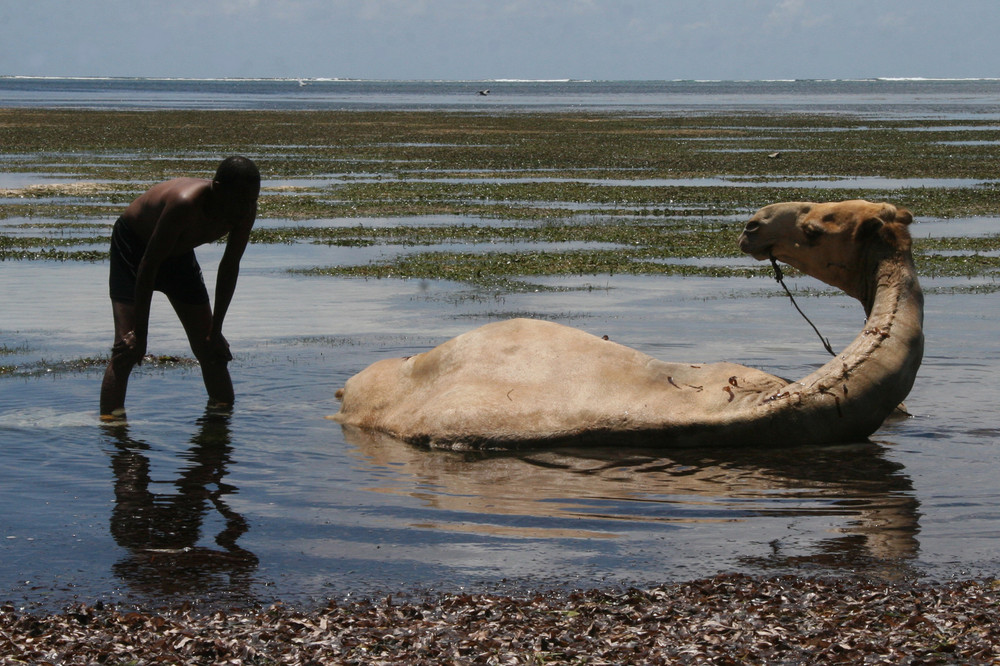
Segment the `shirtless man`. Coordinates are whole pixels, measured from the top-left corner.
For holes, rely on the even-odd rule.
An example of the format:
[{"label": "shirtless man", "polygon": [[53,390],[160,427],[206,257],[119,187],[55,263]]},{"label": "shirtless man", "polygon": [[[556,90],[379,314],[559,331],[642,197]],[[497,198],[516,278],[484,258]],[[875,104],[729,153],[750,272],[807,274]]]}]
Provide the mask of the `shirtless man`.
[{"label": "shirtless man", "polygon": [[[128,377],[134,365],[139,365],[146,354],[151,297],[154,290],[165,293],[183,325],[194,354],[200,364],[211,407],[227,407],[233,404],[234,392],[227,365],[233,358],[221,329],[237,283],[239,265],[255,221],[260,184],[260,172],[251,160],[239,156],[227,158],[220,164],[213,180],[180,177],[154,186],[130,204],[114,225],[110,255],[110,288],[115,330],[111,357],[101,386],[100,409],[102,420],[123,419]],[[215,290],[214,313],[193,248],[219,239],[227,235],[225,251],[219,265]]]}]

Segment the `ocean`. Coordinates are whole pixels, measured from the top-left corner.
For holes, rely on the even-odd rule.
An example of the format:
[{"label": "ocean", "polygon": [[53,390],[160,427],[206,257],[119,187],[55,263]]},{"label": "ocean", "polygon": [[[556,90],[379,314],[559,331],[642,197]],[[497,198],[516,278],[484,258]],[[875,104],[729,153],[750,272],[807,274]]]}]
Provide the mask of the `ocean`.
[{"label": "ocean", "polygon": [[388,110],[503,111],[614,111],[675,114],[732,111],[791,112],[862,115],[873,114],[919,118],[1000,117],[1000,79],[964,79],[958,80],[904,79],[731,81],[603,81],[571,80],[392,81],[321,79],[201,79],[24,77],[0,76],[0,107],[35,107],[104,109]]}]

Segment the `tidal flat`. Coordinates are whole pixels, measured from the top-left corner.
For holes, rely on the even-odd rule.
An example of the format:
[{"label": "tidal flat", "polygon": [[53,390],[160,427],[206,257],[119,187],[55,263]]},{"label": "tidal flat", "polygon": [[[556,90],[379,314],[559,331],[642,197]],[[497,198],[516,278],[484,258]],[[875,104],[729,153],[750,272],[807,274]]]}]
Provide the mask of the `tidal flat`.
[{"label": "tidal flat", "polygon": [[[919,221],[994,215],[1000,190],[993,142],[1000,141],[1000,130],[994,122],[954,121],[756,114],[663,117],[621,113],[286,112],[274,111],[116,111],[0,109],[0,221],[0,260],[103,260],[107,236],[97,234],[124,204],[154,182],[179,175],[210,174],[222,154],[243,153],[258,161],[265,179],[254,243],[380,244],[427,248],[424,252],[386,257],[366,265],[321,265],[301,270],[317,275],[458,280],[493,289],[525,288],[521,276],[616,273],[735,276],[762,273],[761,268],[675,260],[737,258],[732,232],[754,209],[775,201],[863,198],[888,201],[913,211]],[[916,240],[917,265],[933,275],[992,279],[1000,268],[1000,227],[997,233],[970,240],[942,234]],[[566,251],[444,252],[433,247],[446,243],[486,248],[497,243],[578,243]],[[15,187],[3,186],[13,176],[42,178],[44,183]],[[433,225],[411,223],[431,216],[446,220]],[[615,249],[587,247],[593,243],[613,244]]]},{"label": "tidal flat", "polygon": [[[633,613],[668,615],[693,641],[716,640],[720,659],[806,659],[790,635],[806,636],[807,648],[857,661],[866,655],[993,658],[998,640],[978,619],[995,606],[998,524],[995,464],[996,299],[1000,225],[995,164],[996,120],[930,120],[768,113],[685,116],[614,113],[8,110],[0,110],[0,284],[5,292],[5,321],[0,327],[0,439],[7,479],[0,489],[2,619],[10,636],[38,637],[39,652],[9,650],[24,661],[58,653],[174,651],[188,659],[236,658],[332,637],[314,626],[336,627],[338,644],[315,650],[334,659],[382,658],[396,644],[403,658],[522,654],[559,663],[596,647],[559,642],[569,635],[611,640],[606,659],[641,661],[664,630],[658,625],[635,643]],[[513,316],[544,317],[587,329],[667,360],[744,362],[786,376],[802,376],[827,357],[761,264],[739,255],[735,242],[742,224],[756,208],[779,200],[883,199],[913,211],[915,248],[927,300],[928,353],[907,404],[915,417],[887,424],[870,442],[757,451],[560,450],[498,455],[429,451],[373,439],[352,440],[325,417],[336,410],[335,389],[371,361],[421,352],[477,324]],[[250,155],[265,175],[258,220],[227,323],[239,403],[231,416],[204,414],[202,388],[180,328],[165,302],[154,304],[155,359],[133,374],[127,428],[102,427],[97,420],[97,389],[111,334],[105,257],[112,222],[126,203],[161,178],[211,174],[222,156]],[[806,278],[789,284],[836,347],[851,339],[863,320],[861,306]],[[464,605],[504,606],[490,617],[512,636],[507,646],[433,648],[429,633],[407,641],[386,637],[415,620],[427,632],[494,632],[457,621],[472,616]],[[626,591],[593,603],[569,590],[631,588],[682,601],[666,614]],[[210,283],[221,245],[198,250]],[[362,606],[379,617],[361,632]],[[142,628],[143,642],[111,633]],[[150,610],[167,607],[193,613],[185,618]],[[346,607],[344,627],[329,616]],[[834,601],[810,615],[820,596]],[[291,608],[327,609],[299,616]],[[195,634],[233,642],[189,640]]]}]

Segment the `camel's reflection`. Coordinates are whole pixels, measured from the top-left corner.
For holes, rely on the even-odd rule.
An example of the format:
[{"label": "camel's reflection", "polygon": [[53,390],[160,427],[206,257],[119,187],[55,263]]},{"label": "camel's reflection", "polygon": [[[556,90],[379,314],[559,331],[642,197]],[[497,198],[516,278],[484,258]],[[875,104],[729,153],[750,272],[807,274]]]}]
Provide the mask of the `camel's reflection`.
[{"label": "camel's reflection", "polygon": [[[187,463],[173,482],[174,492],[156,492],[152,489],[162,482],[151,479],[147,444],[129,436],[128,424],[106,425],[105,430],[114,446],[111,463],[115,480],[115,504],[111,514],[111,533],[118,544],[130,552],[114,566],[114,572],[135,591],[160,595],[202,593],[248,598],[254,572],[258,563],[257,556],[236,544],[248,528],[245,519],[231,508],[224,498],[237,490],[223,481],[231,452],[230,414],[207,411],[198,423],[199,429],[191,439],[191,447],[183,455]],[[214,541],[218,548],[199,543],[213,508],[223,520]]]},{"label": "camel's reflection", "polygon": [[[604,519],[609,537],[617,522],[638,520],[704,524],[754,520],[754,516],[830,516],[831,536],[810,545],[808,554],[779,537],[772,540],[768,556],[744,561],[756,568],[792,566],[854,567],[871,564],[891,570],[917,555],[918,503],[901,465],[887,459],[885,446],[871,442],[839,446],[779,448],[765,451],[703,448],[664,451],[607,449],[556,449],[504,454],[462,453],[417,448],[381,434],[344,426],[345,438],[372,464],[395,472],[388,482],[375,490],[408,494],[422,499],[426,504],[446,511],[571,518],[584,517]],[[467,525],[439,525],[446,529],[476,529]]]}]

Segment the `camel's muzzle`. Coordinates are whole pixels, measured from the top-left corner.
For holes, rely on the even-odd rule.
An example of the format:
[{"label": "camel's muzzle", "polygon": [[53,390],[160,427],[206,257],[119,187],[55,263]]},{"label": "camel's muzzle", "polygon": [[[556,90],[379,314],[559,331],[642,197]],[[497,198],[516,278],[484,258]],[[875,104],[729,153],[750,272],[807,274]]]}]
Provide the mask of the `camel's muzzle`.
[{"label": "camel's muzzle", "polygon": [[738,241],[740,250],[746,254],[749,254],[758,260],[768,259],[770,255],[770,246],[762,243],[757,234],[761,227],[760,221],[750,220],[746,225]]}]

